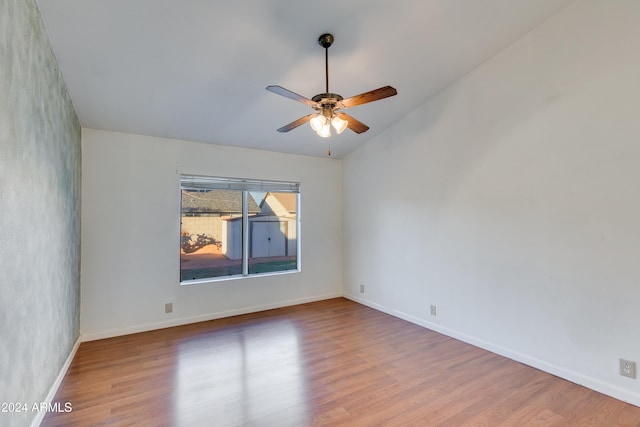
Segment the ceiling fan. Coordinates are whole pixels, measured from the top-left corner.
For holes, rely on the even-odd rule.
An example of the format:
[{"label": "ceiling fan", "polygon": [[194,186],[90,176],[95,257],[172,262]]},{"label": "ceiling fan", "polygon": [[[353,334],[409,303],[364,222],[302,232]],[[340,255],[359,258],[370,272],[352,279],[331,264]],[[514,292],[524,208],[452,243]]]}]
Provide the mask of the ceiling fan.
[{"label": "ceiling fan", "polygon": [[304,116],[278,129],[277,132],[287,132],[309,121],[311,126],[320,137],[329,137],[331,133],[331,124],[339,135],[347,128],[359,134],[367,131],[369,127],[341,110],[386,98],[397,94],[396,89],[390,86],[386,86],[345,99],[341,95],[329,92],[328,48],[334,43],[333,35],[326,33],[319,37],[318,42],[325,50],[325,54],[326,92],[316,95],[309,99],[280,86],[274,85],[269,86],[265,89],[274,93],[305,104],[313,108],[316,112]]}]

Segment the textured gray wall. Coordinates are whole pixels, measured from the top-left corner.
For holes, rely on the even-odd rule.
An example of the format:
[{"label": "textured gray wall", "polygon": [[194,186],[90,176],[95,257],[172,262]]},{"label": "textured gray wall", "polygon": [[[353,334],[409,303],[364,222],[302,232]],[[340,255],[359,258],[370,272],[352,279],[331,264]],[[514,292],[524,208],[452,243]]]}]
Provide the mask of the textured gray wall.
[{"label": "textured gray wall", "polygon": [[79,335],[81,129],[52,50],[35,0],[0,0],[0,337],[0,402],[20,402],[29,404],[29,412],[19,414],[0,413],[0,426],[28,426],[38,413],[31,412],[31,405],[44,400]]}]

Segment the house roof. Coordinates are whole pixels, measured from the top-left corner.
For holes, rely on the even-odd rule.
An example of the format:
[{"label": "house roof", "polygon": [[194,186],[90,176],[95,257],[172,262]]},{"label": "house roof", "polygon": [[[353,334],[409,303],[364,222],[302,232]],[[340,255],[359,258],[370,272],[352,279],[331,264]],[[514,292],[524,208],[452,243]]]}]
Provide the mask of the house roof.
[{"label": "house roof", "polygon": [[295,213],[297,210],[297,193],[278,193],[268,192],[265,196],[260,205],[261,213],[272,212],[279,216],[283,216],[290,213]]},{"label": "house roof", "polygon": [[[240,192],[231,190],[220,190],[200,191],[188,190],[182,189],[182,211],[192,213],[218,213],[222,215],[236,213],[242,213],[242,197]],[[259,212],[260,208],[251,196],[248,199],[248,210],[250,214]]]}]

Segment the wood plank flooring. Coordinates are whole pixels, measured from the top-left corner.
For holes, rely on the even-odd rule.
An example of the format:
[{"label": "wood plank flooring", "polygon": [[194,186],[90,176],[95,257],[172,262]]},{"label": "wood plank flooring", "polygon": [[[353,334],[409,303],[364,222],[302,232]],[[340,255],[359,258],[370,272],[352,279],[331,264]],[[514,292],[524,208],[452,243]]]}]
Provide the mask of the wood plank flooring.
[{"label": "wood plank flooring", "polygon": [[340,298],[275,310],[91,342],[82,343],[54,400],[63,408],[66,402],[72,403],[72,412],[48,413],[41,426],[275,426],[626,426],[640,426],[640,409],[540,371],[347,300]]}]

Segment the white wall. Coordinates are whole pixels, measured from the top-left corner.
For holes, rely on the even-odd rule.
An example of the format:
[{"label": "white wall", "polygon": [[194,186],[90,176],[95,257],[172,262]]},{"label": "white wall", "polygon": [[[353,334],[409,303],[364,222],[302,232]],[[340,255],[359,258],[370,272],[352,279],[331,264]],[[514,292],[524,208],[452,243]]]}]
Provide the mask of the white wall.
[{"label": "white wall", "polygon": [[[640,2],[633,0],[580,0],[434,98],[343,161],[344,291],[349,297],[543,369],[640,406],[640,383],[618,375],[618,358],[640,361],[640,184]],[[428,313],[431,304],[438,306],[435,318]],[[357,289],[364,283],[364,295]]]},{"label": "white wall", "polygon": [[[82,250],[81,334],[83,339],[93,339],[309,301],[339,296],[342,292],[341,213],[341,161],[282,154],[88,129],[83,129]],[[179,286],[179,238],[180,204],[179,173],[231,177],[294,181],[301,182],[301,200],[302,272],[289,274],[184,286]],[[174,313],[164,314],[164,303],[173,302]]]}]

